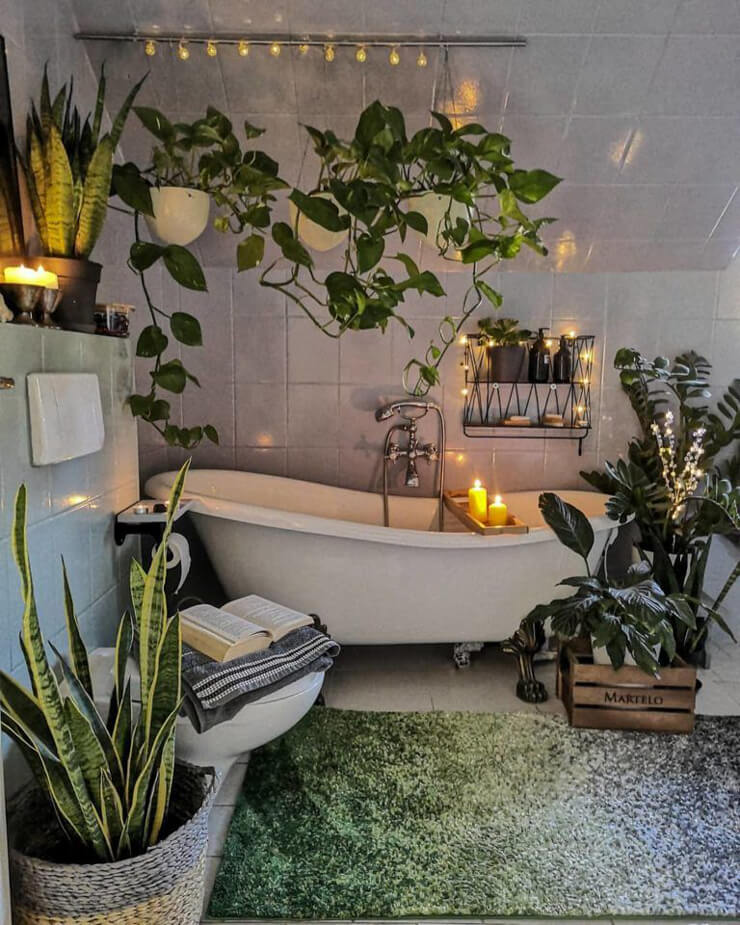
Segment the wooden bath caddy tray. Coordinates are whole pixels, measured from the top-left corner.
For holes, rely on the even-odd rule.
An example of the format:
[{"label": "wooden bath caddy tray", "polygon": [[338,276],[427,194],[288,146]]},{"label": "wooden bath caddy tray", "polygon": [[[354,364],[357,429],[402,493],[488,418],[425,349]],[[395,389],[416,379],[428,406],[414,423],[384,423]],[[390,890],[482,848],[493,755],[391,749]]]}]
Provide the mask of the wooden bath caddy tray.
[{"label": "wooden bath caddy tray", "polygon": [[468,504],[468,491],[445,491],[443,496],[445,506],[464,524],[472,530],[482,535],[489,536],[504,534],[525,534],[529,532],[529,526],[514,515],[509,514],[508,523],[504,526],[492,526],[477,519],[470,514]]},{"label": "wooden bath caddy tray", "polygon": [[565,705],[570,723],[574,727],[641,730],[672,733],[689,733],[694,729],[695,706],[696,670],[677,657],[671,667],[661,667],[659,679],[647,674],[637,667],[627,666],[615,670],[610,666],[594,664],[589,642],[575,640],[561,647],[558,660],[557,693]]}]

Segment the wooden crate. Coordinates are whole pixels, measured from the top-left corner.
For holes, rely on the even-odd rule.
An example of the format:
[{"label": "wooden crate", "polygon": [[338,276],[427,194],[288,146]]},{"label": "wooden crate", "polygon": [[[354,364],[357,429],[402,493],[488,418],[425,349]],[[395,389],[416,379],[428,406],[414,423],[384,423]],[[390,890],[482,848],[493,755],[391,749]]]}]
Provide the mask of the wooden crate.
[{"label": "wooden crate", "polygon": [[570,723],[573,727],[608,729],[626,729],[673,733],[690,733],[694,727],[696,683],[696,669],[676,657],[672,667],[660,669],[660,677],[656,678],[635,667],[625,666],[618,670],[593,663],[589,644],[577,642],[565,645],[560,650],[558,662],[557,692],[566,707]]},{"label": "wooden crate", "polygon": [[468,492],[460,490],[444,491],[443,498],[445,506],[464,524],[470,529],[482,535],[489,536],[504,534],[521,534],[529,532],[529,526],[513,514],[509,514],[507,525],[503,526],[492,526],[479,520],[470,514],[468,502]]}]

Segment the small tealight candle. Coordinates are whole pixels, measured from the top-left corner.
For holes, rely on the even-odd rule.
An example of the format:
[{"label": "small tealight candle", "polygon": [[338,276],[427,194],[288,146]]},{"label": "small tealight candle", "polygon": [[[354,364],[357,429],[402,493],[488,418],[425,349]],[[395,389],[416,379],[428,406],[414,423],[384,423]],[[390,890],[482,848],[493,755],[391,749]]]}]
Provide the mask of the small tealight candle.
[{"label": "small tealight candle", "polygon": [[501,496],[496,495],[493,502],[488,506],[488,524],[491,526],[506,526],[508,522],[508,515],[507,506],[502,500]]},{"label": "small tealight candle", "polygon": [[486,488],[482,486],[480,480],[476,479],[473,487],[468,490],[468,507],[470,515],[481,522],[485,523],[487,518],[487,492]]},{"label": "small tealight candle", "polygon": [[37,269],[28,268],[24,264],[17,267],[7,267],[4,272],[4,280],[6,283],[26,285],[34,285],[56,290],[58,289],[58,279],[57,275],[49,271],[44,270],[42,266]]}]

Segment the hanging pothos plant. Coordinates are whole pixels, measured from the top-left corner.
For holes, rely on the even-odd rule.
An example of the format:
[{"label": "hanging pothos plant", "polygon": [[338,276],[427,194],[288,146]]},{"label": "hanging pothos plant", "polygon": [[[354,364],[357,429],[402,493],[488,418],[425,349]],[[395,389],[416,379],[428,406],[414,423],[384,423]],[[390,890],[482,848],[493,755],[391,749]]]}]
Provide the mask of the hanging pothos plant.
[{"label": "hanging pothos plant", "polygon": [[[135,108],[137,116],[158,141],[152,152],[152,164],[143,170],[131,162],[114,168],[113,191],[134,211],[134,239],[127,264],[139,276],[150,315],[150,324],[139,333],[136,350],[137,356],[154,360],[149,391],[132,395],[129,400],[132,413],[153,425],[169,445],[193,448],[205,437],[218,444],[218,433],[211,424],[180,427],[170,422],[171,404],[158,390],[181,394],[189,381],[199,387],[199,383],[178,358],[164,359],[170,341],[165,326],[176,341],[187,346],[201,346],[203,342],[200,321],[190,313],[169,310],[153,301],[145,274],[160,259],[173,279],[185,289],[207,291],[205,276],[197,258],[185,246],[157,244],[141,238],[140,215],[153,215],[151,188],[164,182],[206,191],[216,206],[215,229],[241,236],[248,232],[237,244],[237,266],[240,271],[259,265],[266,245],[261,230],[269,227],[274,192],[289,187],[279,176],[278,164],[261,150],[243,150],[229,119],[211,106],[204,117],[191,124],[170,122],[163,114],[151,108]],[[245,135],[250,141],[264,132],[245,121]]]},{"label": "hanging pothos plant", "polygon": [[[439,325],[440,345],[432,342],[421,359],[411,359],[402,373],[405,390],[419,396],[439,382],[439,365],[468,318],[485,297],[497,308],[503,299],[485,278],[501,260],[514,258],[524,245],[543,255],[547,252],[539,236],[540,227],[552,218],[529,219],[522,207],[538,202],[561,181],[547,171],[517,169],[510,155],[510,139],[475,122],[456,127],[444,114],[433,112],[437,125],[419,130],[409,140],[401,111],[374,101],[361,115],[352,141],[342,141],[332,132],[306,127],[321,165],[316,184],[308,193],[294,188],[289,197],[298,210],[292,226],[282,221],[272,225],[272,236],[283,255],[263,270],[261,284],[279,290],[301,307],[319,329],[335,339],[349,330],[386,328],[392,319],[402,324],[413,338],[414,330],[403,317],[402,309],[407,291],[439,297],[445,294],[437,275],[419,268],[411,256],[402,250],[385,251],[388,243],[397,236],[403,245],[410,229],[432,239],[441,257],[469,265],[473,272],[459,317],[446,316]],[[327,231],[346,236],[339,267],[321,279],[311,254],[298,238],[300,214]],[[430,228],[428,203],[431,197],[436,213]]]}]

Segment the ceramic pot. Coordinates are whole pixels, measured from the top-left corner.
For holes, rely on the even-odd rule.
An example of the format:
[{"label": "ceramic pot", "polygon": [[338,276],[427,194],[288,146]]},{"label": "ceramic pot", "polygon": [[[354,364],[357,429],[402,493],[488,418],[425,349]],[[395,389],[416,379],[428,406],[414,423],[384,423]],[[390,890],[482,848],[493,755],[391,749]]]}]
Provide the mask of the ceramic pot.
[{"label": "ceramic pot", "polygon": [[525,346],[515,345],[508,345],[504,346],[493,346],[489,348],[491,382],[520,382],[527,381],[527,351]]},{"label": "ceramic pot", "polygon": [[[316,223],[299,211],[294,203],[289,200],[289,208],[291,227],[297,228],[297,235],[305,245],[316,252],[328,252],[347,240],[347,231],[334,232],[326,229]],[[323,198],[337,206],[340,215],[346,214],[346,210],[339,207],[331,193],[313,193],[316,198]]]},{"label": "ceramic pot", "polygon": [[149,230],[161,243],[185,246],[197,239],[204,231],[208,223],[210,207],[210,197],[205,191],[173,186],[164,186],[151,188],[151,194],[154,216],[145,216]]},{"label": "ceramic pot", "polygon": [[421,213],[427,221],[428,229],[426,235],[413,232],[437,251],[446,244],[439,235],[444,226],[444,217],[449,208],[450,221],[454,227],[458,217],[470,222],[469,206],[455,200],[451,201],[449,196],[439,194],[432,191],[428,191],[418,196],[412,197],[408,202],[408,210]]}]

